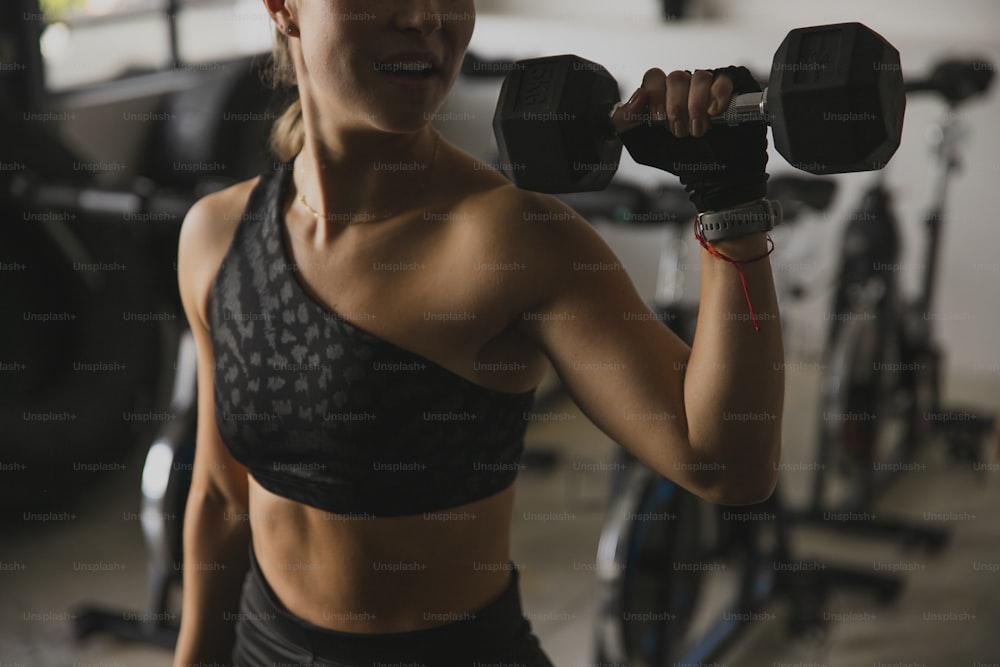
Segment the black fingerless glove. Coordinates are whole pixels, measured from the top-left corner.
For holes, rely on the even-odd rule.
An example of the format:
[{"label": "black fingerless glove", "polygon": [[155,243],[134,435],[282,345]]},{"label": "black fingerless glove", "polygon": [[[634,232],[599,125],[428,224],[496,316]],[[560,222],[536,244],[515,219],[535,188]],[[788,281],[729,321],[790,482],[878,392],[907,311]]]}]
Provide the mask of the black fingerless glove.
[{"label": "black fingerless glove", "polygon": [[[670,134],[665,125],[642,125],[621,134],[623,143],[636,162],[658,168],[677,175],[699,212],[722,210],[765,197],[767,190],[766,183],[767,143],[765,122],[744,122],[734,126],[713,124],[705,136],[677,138]],[[745,67],[727,67],[712,71],[714,77],[724,74],[733,81],[733,95],[761,91],[760,86]]]}]

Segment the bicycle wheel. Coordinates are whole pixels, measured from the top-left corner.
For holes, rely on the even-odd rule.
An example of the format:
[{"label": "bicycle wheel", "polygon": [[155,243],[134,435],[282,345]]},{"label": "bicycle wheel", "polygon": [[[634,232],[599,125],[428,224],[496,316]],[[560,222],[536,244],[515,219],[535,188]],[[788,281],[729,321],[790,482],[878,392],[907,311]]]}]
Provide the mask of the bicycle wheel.
[{"label": "bicycle wheel", "polygon": [[884,472],[893,469],[902,457],[902,448],[911,432],[908,427],[915,404],[907,386],[898,330],[886,324],[889,318],[880,313],[868,311],[848,313],[840,322],[827,356],[826,371],[821,391],[821,417],[818,441],[817,466],[813,489],[813,511],[851,512],[870,509]]},{"label": "bicycle wheel", "polygon": [[600,539],[597,561],[601,590],[597,634],[598,665],[628,665],[632,667],[660,667],[674,664],[681,656],[700,590],[706,552],[702,527],[706,504],[642,464],[636,464],[629,474],[626,486],[613,507]]}]

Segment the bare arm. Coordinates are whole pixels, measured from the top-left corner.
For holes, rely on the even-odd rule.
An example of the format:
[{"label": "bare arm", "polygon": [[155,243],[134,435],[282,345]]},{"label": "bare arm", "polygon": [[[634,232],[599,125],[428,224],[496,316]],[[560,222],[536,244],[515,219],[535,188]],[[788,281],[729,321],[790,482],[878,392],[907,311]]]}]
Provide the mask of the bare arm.
[{"label": "bare arm", "polygon": [[[538,301],[522,315],[520,329],[544,351],[579,408],[606,434],[656,471],[710,501],[728,504],[756,503],[770,495],[776,482],[784,383],[782,340],[770,267],[766,259],[744,267],[750,296],[761,327],[757,332],[748,320],[746,298],[734,268],[702,251],[702,297],[696,336],[690,348],[660,322],[644,303],[616,256],[589,224],[549,197],[524,193],[521,211],[507,211],[508,218],[563,220],[555,223],[529,223],[522,227],[530,257],[523,262],[532,268],[526,282]],[[755,255],[764,239],[748,237],[717,248],[737,257]]]},{"label": "bare arm", "polygon": [[[749,500],[762,500],[771,494],[777,480],[784,395],[784,356],[781,326],[770,263],[767,259],[741,265],[759,329],[755,330],[750,321],[747,299],[735,267],[700,249],[701,293],[697,326],[685,377],[685,402],[691,446],[711,462],[722,462],[726,467],[726,483],[734,490],[745,489]],[[713,245],[733,259],[756,257],[767,251],[763,233]]]},{"label": "bare arm", "polygon": [[181,232],[178,260],[179,284],[186,313],[196,341],[198,354],[198,424],[192,483],[187,501],[183,531],[184,559],[181,627],[173,663],[174,667],[185,667],[192,664],[229,664],[235,635],[234,630],[242,583],[248,567],[249,526],[246,469],[231,457],[222,442],[216,426],[213,391],[214,358],[204,312],[208,286],[222,258],[225,248],[217,237],[223,215],[216,199],[196,203],[186,218]]},{"label": "bare arm", "polygon": [[[569,221],[558,229],[535,231],[546,254],[534,261],[547,267],[535,281],[550,286],[529,314],[527,331],[547,354],[579,406],[605,433],[661,474],[714,503],[737,504],[760,502],[772,493],[777,479],[784,389],[783,342],[770,264],[767,257],[743,266],[748,295],[734,266],[701,249],[701,297],[695,338],[690,349],[651,314],[610,249],[584,221],[560,211]],[[645,114],[667,121],[675,137],[700,136],[709,131],[708,115],[726,109],[733,86],[726,76],[714,79],[706,72],[665,74],[659,69],[648,70],[642,86],[626,105],[618,109],[613,120],[620,133],[636,125]],[[716,250],[738,261],[762,255],[766,250],[764,234],[758,233],[713,245]],[[546,198],[524,194],[525,207],[542,211],[562,208],[561,204]],[[757,332],[749,321],[748,296],[760,326]]]}]

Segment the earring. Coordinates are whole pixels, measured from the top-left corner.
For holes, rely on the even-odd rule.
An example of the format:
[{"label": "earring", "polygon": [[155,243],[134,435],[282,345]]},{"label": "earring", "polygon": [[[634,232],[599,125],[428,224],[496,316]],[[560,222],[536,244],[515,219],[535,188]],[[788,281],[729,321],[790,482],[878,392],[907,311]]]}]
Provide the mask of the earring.
[{"label": "earring", "polygon": [[286,34],[292,34],[293,30],[293,27],[291,26],[287,26],[285,29]]}]

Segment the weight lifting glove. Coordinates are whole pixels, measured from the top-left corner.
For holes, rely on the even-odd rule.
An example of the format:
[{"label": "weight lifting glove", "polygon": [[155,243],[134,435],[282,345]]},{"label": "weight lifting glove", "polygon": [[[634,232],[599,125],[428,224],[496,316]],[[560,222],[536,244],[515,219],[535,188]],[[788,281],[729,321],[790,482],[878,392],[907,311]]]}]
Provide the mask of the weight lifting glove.
[{"label": "weight lifting glove", "polygon": [[[676,138],[661,124],[639,126],[620,134],[625,146],[636,162],[658,168],[679,176],[691,200],[699,212],[722,210],[765,197],[767,192],[766,180],[767,146],[766,127],[764,121],[751,121],[732,126],[714,123],[705,135],[699,138],[692,137]],[[745,67],[732,66],[713,70],[713,78],[725,74],[733,81],[733,95],[761,91],[760,85]]]}]

